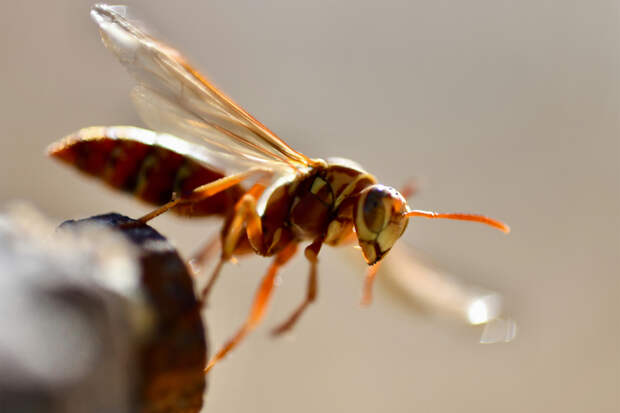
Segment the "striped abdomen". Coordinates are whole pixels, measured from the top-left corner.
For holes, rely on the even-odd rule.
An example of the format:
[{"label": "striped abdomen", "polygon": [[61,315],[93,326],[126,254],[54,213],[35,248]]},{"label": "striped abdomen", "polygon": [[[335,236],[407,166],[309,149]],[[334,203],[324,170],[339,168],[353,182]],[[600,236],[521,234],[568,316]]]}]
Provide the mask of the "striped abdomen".
[{"label": "striped abdomen", "polygon": [[[139,199],[155,205],[161,205],[171,200],[174,193],[182,196],[190,194],[196,187],[223,178],[224,174],[195,160],[175,147],[175,140],[181,140],[166,134],[164,139],[154,132],[139,128],[118,126],[120,127],[92,127],[83,129],[50,146],[48,154],[76,167],[81,171],[99,178],[112,187],[131,193]],[[243,189],[237,185],[200,202],[190,205],[180,205],[173,209],[178,214],[193,216],[203,216],[215,214],[225,214],[232,209],[235,203],[243,194]]]}]

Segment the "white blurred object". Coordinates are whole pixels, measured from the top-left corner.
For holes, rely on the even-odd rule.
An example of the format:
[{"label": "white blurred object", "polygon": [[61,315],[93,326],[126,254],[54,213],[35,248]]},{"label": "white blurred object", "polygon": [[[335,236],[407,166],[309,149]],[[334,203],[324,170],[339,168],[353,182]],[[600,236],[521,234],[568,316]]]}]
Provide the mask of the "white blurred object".
[{"label": "white blurred object", "polygon": [[487,323],[497,317],[502,305],[502,297],[495,293],[482,296],[473,296],[469,301],[467,305],[467,318],[470,324],[477,325]]},{"label": "white blurred object", "polygon": [[517,325],[514,320],[510,319],[497,318],[497,319],[492,320],[485,325],[479,342],[483,344],[504,343],[511,342],[516,337],[517,331]]},{"label": "white blurred object", "polygon": [[495,292],[465,284],[454,277],[430,265],[425,264],[423,260],[409,249],[401,245],[396,245],[386,258],[382,268],[382,276],[392,283],[409,298],[430,312],[445,316],[459,319],[473,325],[485,325],[480,343],[510,342],[516,335],[516,324],[513,320],[501,318],[503,302],[501,295]]}]

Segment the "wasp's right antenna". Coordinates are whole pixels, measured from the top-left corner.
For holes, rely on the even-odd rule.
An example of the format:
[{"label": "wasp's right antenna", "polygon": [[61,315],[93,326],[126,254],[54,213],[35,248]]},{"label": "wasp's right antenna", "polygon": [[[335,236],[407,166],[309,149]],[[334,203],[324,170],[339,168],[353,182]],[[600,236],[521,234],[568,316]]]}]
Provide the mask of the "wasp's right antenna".
[{"label": "wasp's right antenna", "polygon": [[428,218],[437,218],[459,220],[478,222],[491,226],[505,233],[510,233],[510,227],[502,222],[482,215],[459,213],[439,213],[431,211],[415,210],[410,210],[403,215],[406,217],[411,217],[418,216]]}]

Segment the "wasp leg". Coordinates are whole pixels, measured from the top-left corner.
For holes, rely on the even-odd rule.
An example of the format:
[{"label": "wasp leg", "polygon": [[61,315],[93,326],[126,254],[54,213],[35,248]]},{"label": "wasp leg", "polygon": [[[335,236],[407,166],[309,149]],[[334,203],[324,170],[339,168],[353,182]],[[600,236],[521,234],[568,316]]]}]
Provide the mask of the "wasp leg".
[{"label": "wasp leg", "polygon": [[237,247],[240,238],[244,230],[244,223],[246,233],[249,241],[254,251],[261,255],[266,255],[265,244],[263,238],[262,222],[256,208],[257,199],[264,190],[265,186],[257,182],[235,205],[235,213],[226,233],[224,234],[222,244],[223,245],[222,256],[229,259]]},{"label": "wasp leg", "polygon": [[317,292],[317,274],[318,254],[324,240],[321,238],[316,240],[305,249],[304,253],[310,264],[310,269],[306,296],[304,300],[290,316],[287,320],[282,323],[272,330],[272,335],[279,335],[288,331],[294,326],[309,304],[316,300]]},{"label": "wasp leg", "polygon": [[[361,304],[363,306],[367,306],[371,304],[372,300],[372,290],[375,278],[382,261],[380,261],[369,267],[366,273],[362,295]],[[355,232],[351,232],[340,239],[336,245],[347,245],[355,243],[357,239]]]},{"label": "wasp leg", "polygon": [[418,193],[420,188],[420,185],[418,180],[412,178],[408,180],[407,180],[404,185],[400,190],[401,195],[406,199],[408,199],[412,197]]},{"label": "wasp leg", "polygon": [[238,184],[248,178],[260,174],[266,174],[271,173],[264,169],[254,168],[234,175],[230,175],[208,183],[196,188],[187,196],[181,197],[174,195],[172,200],[154,210],[138,219],[141,223],[145,223],[162,214],[179,204],[194,203],[205,199]]},{"label": "wasp leg", "polygon": [[376,276],[382,261],[380,261],[369,267],[366,275],[363,289],[363,293],[361,301],[361,306],[367,306],[371,304],[372,300],[372,291],[374,280]]},{"label": "wasp leg", "polygon": [[274,285],[274,282],[279,269],[294,255],[297,249],[297,242],[291,242],[282,250],[278,254],[263,278],[257,291],[249,314],[245,322],[241,327],[210,361],[205,369],[205,373],[207,372],[230,351],[239,344],[244,337],[259,324],[264,315],[270,300]]},{"label": "wasp leg", "polygon": [[220,249],[220,238],[219,233],[218,235],[211,237],[192,257],[189,261],[192,267],[195,272],[199,272],[211,259],[216,252]]},{"label": "wasp leg", "polygon": [[264,191],[265,187],[262,183],[257,183],[236,203],[234,214],[232,220],[225,230],[222,241],[222,251],[220,259],[206,285],[203,289],[200,295],[200,300],[204,305],[212,288],[220,273],[224,263],[231,259],[244,229],[244,225],[251,245],[260,253],[263,249],[263,240],[262,223],[260,217],[256,211],[256,199]]},{"label": "wasp leg", "polygon": [[207,299],[212,288],[219,275],[221,272],[223,265],[226,261],[224,258],[220,258],[209,279],[207,283],[201,292],[199,300],[201,304],[201,306],[206,307],[207,305]]}]

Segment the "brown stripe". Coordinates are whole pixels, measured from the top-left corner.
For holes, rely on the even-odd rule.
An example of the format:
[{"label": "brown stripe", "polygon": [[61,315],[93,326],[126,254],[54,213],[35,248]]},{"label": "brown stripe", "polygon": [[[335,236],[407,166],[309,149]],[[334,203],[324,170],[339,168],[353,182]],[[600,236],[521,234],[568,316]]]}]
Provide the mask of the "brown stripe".
[{"label": "brown stripe", "polygon": [[[171,200],[174,191],[182,195],[188,195],[196,187],[222,178],[224,175],[172,150],[120,137],[92,136],[83,136],[78,133],[51,147],[50,155],[74,167],[87,174],[97,177],[114,188],[131,193],[138,198],[151,204],[160,205]],[[237,185],[209,198],[191,205],[181,205],[172,210],[179,214],[189,216],[225,215],[230,211],[244,192],[241,186]],[[101,128],[103,135],[107,129]]]}]

